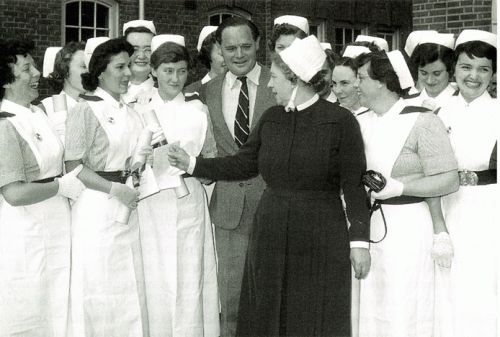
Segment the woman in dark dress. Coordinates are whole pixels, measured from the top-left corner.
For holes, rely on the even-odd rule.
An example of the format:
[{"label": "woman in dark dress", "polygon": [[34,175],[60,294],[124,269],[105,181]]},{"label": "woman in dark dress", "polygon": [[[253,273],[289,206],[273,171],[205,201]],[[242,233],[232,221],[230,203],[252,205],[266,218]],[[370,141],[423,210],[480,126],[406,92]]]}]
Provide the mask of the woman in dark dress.
[{"label": "woman in dark dress", "polygon": [[[325,84],[320,70],[325,60],[325,55],[316,37],[310,36],[302,40],[298,39],[273,59],[269,85],[275,94],[278,105],[267,110],[246,142],[235,156],[212,159],[190,157],[176,145],[171,147],[169,157],[170,163],[196,176],[222,180],[245,179],[261,174],[268,186],[263,195],[256,213],[254,226],[250,241],[240,303],[237,336],[350,336],[350,301],[351,275],[350,256],[357,278],[364,278],[368,272],[371,260],[368,249],[369,219],[361,177],[365,170],[363,143],[357,121],[349,111],[319,98],[317,94]],[[348,231],[340,197],[342,188],[347,205],[347,215],[351,225]]]}]

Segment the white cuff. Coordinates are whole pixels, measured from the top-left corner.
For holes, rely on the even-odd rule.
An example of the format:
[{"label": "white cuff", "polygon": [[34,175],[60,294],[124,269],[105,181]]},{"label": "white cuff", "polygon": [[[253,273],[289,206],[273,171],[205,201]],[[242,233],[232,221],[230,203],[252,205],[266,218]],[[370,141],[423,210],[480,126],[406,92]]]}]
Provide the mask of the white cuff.
[{"label": "white cuff", "polygon": [[187,168],[186,172],[191,175],[193,174],[196,163],[196,157],[192,156],[190,156],[188,168]]},{"label": "white cuff", "polygon": [[370,247],[370,243],[366,241],[351,241],[350,244],[350,248],[364,248],[369,249]]}]

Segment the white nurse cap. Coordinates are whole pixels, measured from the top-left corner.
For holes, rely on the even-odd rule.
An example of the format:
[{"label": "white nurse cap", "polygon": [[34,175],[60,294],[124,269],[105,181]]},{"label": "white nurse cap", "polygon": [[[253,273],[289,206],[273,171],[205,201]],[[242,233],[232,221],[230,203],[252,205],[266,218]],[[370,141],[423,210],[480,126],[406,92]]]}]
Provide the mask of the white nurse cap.
[{"label": "white nurse cap", "polygon": [[296,38],[289,47],[280,52],[279,55],[292,71],[296,75],[305,82],[307,82],[322,69],[322,67],[326,59],[326,55],[319,41],[313,34],[303,39]]},{"label": "white nurse cap", "polygon": [[101,44],[111,39],[108,37],[96,37],[94,38],[89,38],[86,42],[84,53],[85,55],[85,63],[88,69],[91,57],[95,49]]},{"label": "white nurse cap", "polygon": [[309,33],[309,24],[307,19],[303,17],[299,16],[291,15],[285,15],[283,16],[277,17],[274,21],[274,25],[283,24],[285,23],[296,27],[302,30],[307,36]]},{"label": "white nurse cap", "polygon": [[44,78],[48,78],[50,74],[54,71],[55,61],[56,56],[58,52],[63,48],[61,47],[48,47],[45,52],[43,62],[43,66],[42,75]]},{"label": "white nurse cap", "polygon": [[399,82],[402,89],[413,88],[414,86],[414,81],[412,77],[411,73],[405,60],[402,53],[398,49],[387,53],[388,58],[392,66],[398,77]]},{"label": "white nurse cap", "polygon": [[204,26],[201,31],[198,40],[197,47],[198,53],[201,49],[201,47],[205,39],[212,33],[217,30],[218,27],[216,26]]},{"label": "white nurse cap", "polygon": [[154,52],[158,47],[164,43],[168,42],[172,42],[185,47],[185,40],[183,36],[174,34],[162,34],[160,35],[154,36],[151,42],[151,51]]},{"label": "white nurse cap", "polygon": [[134,28],[143,27],[149,30],[152,34],[156,35],[156,29],[154,24],[153,21],[143,20],[131,20],[133,21],[126,22],[123,26],[123,30],[122,34],[126,34],[125,33],[128,28]]},{"label": "white nurse cap", "polygon": [[496,48],[497,38],[496,34],[489,32],[481,30],[471,29],[467,29],[462,31],[456,40],[455,49],[461,44],[468,42],[475,41],[480,41],[488,44]]},{"label": "white nurse cap", "polygon": [[433,30],[417,30],[419,31],[414,31],[409,34],[406,40],[404,50],[408,56],[412,56],[414,49],[420,44],[425,42],[420,42],[423,40],[427,40],[427,41],[433,38],[435,38],[438,33],[437,31]]},{"label": "white nurse cap", "polygon": [[367,54],[371,52],[369,48],[364,46],[362,46],[348,45],[345,49],[343,54],[342,56],[344,57],[353,58],[353,59],[357,57],[362,54]]},{"label": "white nurse cap", "polygon": [[387,53],[389,50],[388,44],[385,39],[378,37],[369,36],[365,35],[358,35],[356,38],[355,42],[368,42],[373,43],[377,46],[382,50],[385,50]]},{"label": "white nurse cap", "polygon": [[326,42],[321,42],[320,44],[323,49],[324,50],[328,50],[326,49],[332,50],[332,47],[330,43]]}]

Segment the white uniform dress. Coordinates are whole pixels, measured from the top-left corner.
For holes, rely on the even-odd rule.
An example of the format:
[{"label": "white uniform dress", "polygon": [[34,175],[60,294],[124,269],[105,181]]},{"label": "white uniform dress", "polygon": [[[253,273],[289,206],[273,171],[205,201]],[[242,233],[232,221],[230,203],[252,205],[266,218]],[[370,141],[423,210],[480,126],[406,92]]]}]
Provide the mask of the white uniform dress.
[{"label": "white uniform dress", "polygon": [[[70,271],[70,213],[68,200],[60,195],[56,195],[48,199],[31,205],[19,206],[11,206],[3,197],[0,201],[0,336],[49,337],[67,337],[67,326]],[[11,113],[16,116],[0,120],[0,187],[16,181],[31,182],[60,175],[62,171],[63,161],[63,146],[57,135],[50,125],[47,117],[40,108],[31,106],[31,110],[4,99],[1,104],[0,111]]]},{"label": "white uniform dress", "polygon": [[[217,288],[215,252],[212,227],[208,211],[206,195],[200,182],[196,178],[186,177],[185,182],[189,191],[188,196],[178,199],[173,188],[167,188],[141,201],[138,207],[143,253],[150,332],[152,337],[180,336],[191,337],[215,337],[220,335],[219,322],[219,306]],[[192,156],[216,157],[216,148],[208,118],[208,110],[199,100],[179,93],[172,101],[164,102],[155,89],[149,104],[137,108],[138,112],[154,109],[168,143],[178,142]],[[173,176],[179,176],[182,172],[172,167],[168,173]]]},{"label": "white uniform dress", "polygon": [[[41,103],[53,127],[56,131],[63,143],[65,139],[65,125],[67,116],[67,112],[72,110],[77,103],[77,101],[67,94],[65,95],[66,99],[67,111],[63,111],[55,112],[53,102],[52,95],[42,100]],[[65,93],[62,90],[60,94]]]},{"label": "white uniform dress", "polygon": [[[433,230],[431,216],[426,201],[419,202],[396,205],[386,204],[382,205],[387,225],[387,235],[383,241],[371,245],[371,269],[366,279],[361,280],[360,299],[360,314],[359,337],[433,337],[434,271],[431,251],[433,243]],[[430,112],[418,113],[422,108],[405,108],[406,104],[401,98],[387,113],[379,117],[372,111],[358,116],[364,141],[368,170],[374,170],[394,178],[413,176],[426,176],[456,170],[456,164],[445,129],[438,117]],[[374,211],[371,220],[371,239],[378,242],[383,236],[385,232],[381,211]]]},{"label": "white uniform dress", "polygon": [[154,81],[152,77],[151,76],[143,82],[139,84],[134,84],[130,82],[129,81],[127,93],[125,93],[122,97],[123,101],[128,104],[134,103],[137,99],[138,96],[150,94],[154,88]]},{"label": "white uniform dress", "polygon": [[[71,289],[71,324],[73,337],[148,336],[148,328],[141,249],[136,211],[132,211],[128,225],[116,222],[117,212],[123,205],[115,198],[110,198],[108,194],[90,189],[85,189],[72,207],[72,266]],[[121,102],[117,101],[100,87],[94,91],[94,98],[78,103],[68,115],[67,124],[65,160],[81,160],[85,166],[94,171],[114,172],[126,169],[128,160],[132,154],[142,127],[139,117],[135,111]]]},{"label": "white uniform dress", "polygon": [[[448,300],[445,312],[450,315],[436,318],[441,328],[437,337],[467,337],[471,336],[496,337],[500,334],[498,318],[500,309],[498,296],[500,259],[498,239],[500,234],[498,210],[499,192],[497,183],[485,185],[471,186],[461,186],[457,192],[443,197],[442,202],[446,222],[454,247],[454,254],[448,282],[444,286],[443,291],[448,291]],[[448,129],[450,140],[458,162],[459,170],[483,171],[489,169],[491,156],[499,134],[500,117],[497,101],[486,92],[468,104],[461,95],[455,96],[440,110],[439,115]]]},{"label": "white uniform dress", "polygon": [[425,87],[418,96],[406,100],[408,105],[418,106],[422,106],[434,111],[438,110],[447,103],[456,92],[456,87],[450,83],[435,97],[430,97],[427,93]]}]

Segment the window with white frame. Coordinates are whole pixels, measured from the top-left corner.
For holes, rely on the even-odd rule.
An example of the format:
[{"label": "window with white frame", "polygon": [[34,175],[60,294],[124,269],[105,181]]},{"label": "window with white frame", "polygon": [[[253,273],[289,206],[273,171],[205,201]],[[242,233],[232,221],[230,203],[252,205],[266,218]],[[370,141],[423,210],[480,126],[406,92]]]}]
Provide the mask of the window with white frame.
[{"label": "window with white frame", "polygon": [[389,50],[395,50],[399,49],[399,30],[395,29],[397,30],[378,30],[376,36],[384,39],[388,42]]},{"label": "window with white frame", "polygon": [[90,38],[102,36],[117,37],[118,8],[118,4],[112,0],[87,1],[77,0],[71,0],[63,3],[62,38],[64,44],[73,41],[85,41]]},{"label": "window with white frame", "polygon": [[325,35],[326,25],[324,20],[310,20],[309,30],[309,34],[311,35],[315,35],[318,39],[320,41],[326,42],[325,39]]},{"label": "window with white frame", "polygon": [[332,48],[336,53],[340,53],[346,44],[353,43],[358,35],[365,34],[366,28],[348,27],[335,27],[334,30],[335,34],[333,43]]},{"label": "window with white frame", "polygon": [[221,22],[227,18],[235,16],[239,16],[249,20],[251,20],[251,16],[250,13],[238,8],[228,8],[224,7],[222,8],[218,8],[211,10],[208,14],[208,23],[209,25],[218,26]]}]

